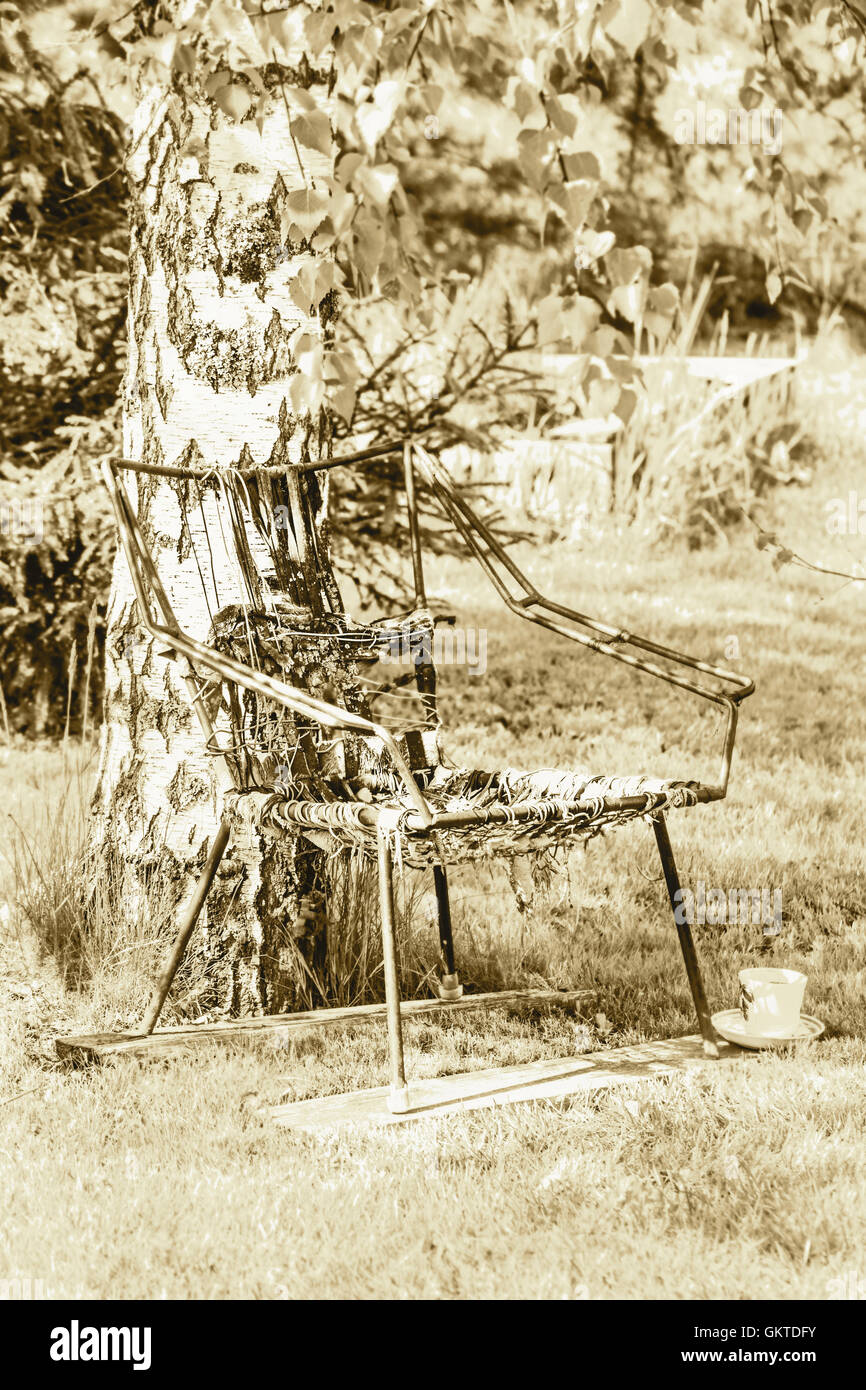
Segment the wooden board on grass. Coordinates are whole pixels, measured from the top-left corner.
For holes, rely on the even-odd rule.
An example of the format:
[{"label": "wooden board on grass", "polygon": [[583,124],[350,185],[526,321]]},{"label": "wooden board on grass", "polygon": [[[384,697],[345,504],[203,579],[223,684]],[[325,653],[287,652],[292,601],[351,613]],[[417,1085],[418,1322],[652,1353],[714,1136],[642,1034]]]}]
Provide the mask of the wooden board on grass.
[{"label": "wooden board on grass", "polygon": [[479,1071],[408,1083],[411,1111],[393,1115],[387,1108],[388,1087],[277,1105],[269,1108],[270,1118],[280,1126],[308,1131],[352,1125],[399,1124],[415,1119],[454,1115],[477,1109],[508,1105],[524,1101],[551,1100],[669,1075],[697,1067],[712,1068],[744,1055],[742,1049],[719,1041],[720,1060],[706,1059],[699,1034],[678,1038],[559,1059],[538,1061],[509,1067]]},{"label": "wooden board on grass", "polygon": [[[211,1042],[235,1041],[244,1038],[260,1038],[274,1047],[288,1046],[325,1028],[347,1026],[359,1023],[385,1021],[386,1007],[383,1003],[343,1008],[334,1008],[158,1029],[151,1034],[117,1033],[60,1037],[54,1041],[59,1057],[90,1061],[123,1055],[158,1057]],[[404,1019],[469,1013],[494,1007],[515,1009],[567,1007],[594,994],[592,990],[561,991],[537,989],[474,994],[449,1002],[433,999],[404,1001],[400,1010]]]}]

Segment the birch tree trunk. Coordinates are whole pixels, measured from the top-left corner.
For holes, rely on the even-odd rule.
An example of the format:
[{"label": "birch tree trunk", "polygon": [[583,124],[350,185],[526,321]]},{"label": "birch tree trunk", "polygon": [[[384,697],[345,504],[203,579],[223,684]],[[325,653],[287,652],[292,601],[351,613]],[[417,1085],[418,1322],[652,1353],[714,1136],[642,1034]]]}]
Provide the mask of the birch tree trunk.
[{"label": "birch tree trunk", "polygon": [[[316,458],[328,445],[327,415],[314,400],[313,410],[292,408],[291,384],[297,373],[288,338],[303,324],[314,344],[322,339],[324,312],[299,310],[289,289],[299,258],[310,265],[309,243],[284,242],[287,198],[331,173],[331,156],[312,149],[297,150],[281,85],[287,71],[273,65],[259,71],[258,121],[242,119],[246,88],[232,73],[232,98],[209,96],[193,72],[141,84],[128,161],[131,214],[128,369],[124,406],[124,455],[148,463],[225,468]],[[148,639],[140,623],[126,564],[121,552],[115,562],[108,618],[105,713],[95,807],[95,845],[116,852],[127,874],[130,899],[156,882],[182,907],[199,873],[220,816],[221,800],[213,757],[208,756],[175,667]],[[197,1006],[246,1013],[291,1008],[299,999],[298,959],[289,935],[300,897],[318,885],[322,856],[304,841],[265,844],[256,836],[249,844],[230,847],[191,946],[207,982]],[[205,541],[202,518],[193,507],[184,523],[181,488],[171,480],[126,473],[127,485],[181,627],[205,641],[210,626],[199,556],[208,554],[207,580],[219,607],[244,600],[230,556]],[[320,110],[328,110],[326,79],[311,70],[300,50],[291,69],[291,84],[308,89]],[[215,514],[208,516],[210,537],[220,530]]]}]

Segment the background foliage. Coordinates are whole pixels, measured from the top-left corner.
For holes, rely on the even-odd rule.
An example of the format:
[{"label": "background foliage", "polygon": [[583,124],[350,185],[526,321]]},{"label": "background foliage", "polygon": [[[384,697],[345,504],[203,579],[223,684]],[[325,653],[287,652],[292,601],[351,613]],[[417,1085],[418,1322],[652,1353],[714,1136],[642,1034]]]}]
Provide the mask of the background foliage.
[{"label": "background foliage", "polygon": [[[636,489],[618,502],[652,530],[652,498],[660,497],[658,534],[675,529],[693,544],[737,522],[742,431],[730,425],[728,451],[709,467],[715,490],[731,497],[704,524],[706,461],[682,455],[663,489],[651,489],[639,407],[647,393],[634,351],[660,351],[683,334],[682,294],[716,269],[695,336],[731,347],[757,328],[770,328],[785,348],[840,307],[855,334],[863,321],[863,18],[854,4],[724,0],[719,3],[545,0],[365,4],[358,0],[320,0],[307,24],[310,62],[335,45],[337,166],[327,214],[309,208],[282,232],[334,244],[342,306],[336,340],[300,390],[327,396],[338,412],[338,433],[360,443],[422,429],[435,449],[460,440],[483,442],[578,416],[617,416],[631,426]],[[94,463],[119,443],[119,395],[123,378],[126,257],[123,151],[133,103],[129,55],[180,82],[194,66],[238,121],[256,120],[255,63],[279,52],[287,17],[278,3],[200,0],[175,24],[176,4],[1,4],[0,12],[0,475],[7,520],[0,535],[0,678],[13,723],[39,733],[61,720],[71,644],[82,654],[91,628],[100,642],[113,543]],[[783,149],[678,144],[676,113],[699,102],[780,110]],[[338,545],[386,558],[399,523],[385,464],[335,497]],[[585,365],[573,392],[557,395],[541,370],[515,365],[513,348],[577,351]],[[16,498],[42,499],[45,521],[39,540],[16,531],[9,508]],[[330,143],[331,135],[300,103],[293,128],[301,148]]]}]

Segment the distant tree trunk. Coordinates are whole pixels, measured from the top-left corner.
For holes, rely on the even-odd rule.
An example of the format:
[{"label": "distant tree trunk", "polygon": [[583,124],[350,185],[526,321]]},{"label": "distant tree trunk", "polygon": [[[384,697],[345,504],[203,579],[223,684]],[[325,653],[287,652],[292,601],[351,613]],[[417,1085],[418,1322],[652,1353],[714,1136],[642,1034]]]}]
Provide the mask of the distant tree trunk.
[{"label": "distant tree trunk", "polygon": [[[330,158],[305,148],[301,167],[275,66],[259,74],[268,93],[257,122],[228,115],[191,75],[141,89],[128,158],[131,223],[128,372],[125,386],[124,455],[149,462],[221,468],[295,460],[328,447],[327,412],[293,413],[289,388],[295,371],[287,339],[301,324],[318,340],[323,323],[297,309],[288,291],[293,247],[281,254],[284,201],[330,167]],[[181,902],[191,890],[222,810],[213,759],[207,755],[176,670],[141,628],[124,557],[117,554],[108,614],[105,711],[95,808],[95,845],[119,852],[133,893],[156,880]],[[230,850],[193,943],[209,985],[199,1003],[245,1013],[289,1007],[298,999],[297,957],[287,937],[301,896],[316,885],[322,858],[305,840],[271,846],[254,839],[251,847]],[[187,529],[182,520],[182,486],[156,477],[125,475],[180,625],[204,641],[210,621],[198,565],[203,547],[219,607],[242,600],[235,571],[224,555],[207,551],[201,519],[192,508]],[[301,57],[291,84],[308,88],[327,110],[326,88]],[[232,76],[239,108],[253,92]]]}]

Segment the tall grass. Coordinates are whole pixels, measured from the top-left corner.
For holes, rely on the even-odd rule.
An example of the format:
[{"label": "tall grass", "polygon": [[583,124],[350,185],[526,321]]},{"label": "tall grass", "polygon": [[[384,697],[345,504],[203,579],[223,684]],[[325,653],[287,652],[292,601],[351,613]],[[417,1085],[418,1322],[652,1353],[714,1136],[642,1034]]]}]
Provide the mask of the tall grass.
[{"label": "tall grass", "polygon": [[72,991],[90,991],[99,1010],[135,1014],[173,919],[168,897],[158,878],[148,885],[145,895],[128,892],[128,877],[119,855],[109,849],[96,855],[91,845],[90,801],[96,762],[96,744],[67,738],[53,754],[53,765],[46,776],[35,772],[33,804],[26,823],[17,813],[10,814],[5,856],[8,865],[9,893],[16,920],[22,922],[38,955],[52,961],[61,985]]},{"label": "tall grass", "polygon": [[[796,392],[788,372],[754,382],[747,390],[719,387],[709,394],[705,383],[690,374],[686,363],[662,361],[648,370],[649,394],[634,413],[617,441],[614,510],[639,532],[652,533],[663,541],[676,535],[692,549],[711,539],[726,539],[776,486],[807,481],[813,445],[803,426],[796,421]],[[656,400],[665,401],[662,410],[654,407]]]},{"label": "tall grass", "polygon": [[[728,359],[728,320],[726,314],[699,343],[715,281],[714,271],[698,280],[693,269],[681,294],[680,310],[668,338],[658,339],[641,323],[635,325],[635,362],[640,365],[642,381],[633,410],[624,425],[615,414],[601,419],[585,415],[588,406],[581,383],[586,357],[554,355],[552,368],[543,355],[527,354],[526,365],[537,373],[536,394],[515,392],[513,403],[526,413],[513,449],[492,458],[467,446],[454,454],[457,469],[468,469],[466,481],[477,487],[497,487],[510,523],[548,523],[551,537],[573,535],[579,511],[587,513],[577,526],[599,535],[609,524],[665,543],[675,536],[691,548],[729,538],[766,498],[783,485],[806,482],[823,443],[823,433],[802,392],[800,365],[750,382],[748,371],[737,382],[734,369],[721,369],[715,381],[689,364],[692,355]],[[752,364],[778,352],[778,343],[754,333],[737,350],[736,357]],[[808,356],[821,358],[839,324],[832,314],[825,316]],[[601,514],[610,463],[606,450],[613,452],[610,520]],[[525,442],[549,439],[567,441],[564,447],[535,452]],[[793,362],[806,362],[799,337],[795,334]]]},{"label": "tall grass", "polygon": [[[89,616],[83,667],[73,642],[68,657],[64,728],[59,748],[48,754],[48,766],[24,744],[19,751],[10,739],[8,753],[21,759],[23,775],[33,785],[26,821],[13,812],[8,814],[9,829],[5,856],[16,920],[23,920],[38,954],[51,958],[63,987],[74,990],[88,989],[104,1001],[134,1009],[174,918],[164,887],[157,878],[142,893],[130,893],[128,872],[119,854],[108,845],[94,853],[90,807],[97,761],[97,742],[89,721],[89,700],[97,651],[95,603]],[[74,709],[82,710],[81,736],[73,738],[71,728]]]},{"label": "tall grass", "polygon": [[[690,373],[687,358],[693,352],[714,281],[713,272],[697,283],[690,277],[683,293],[678,329],[660,346],[647,334],[647,347],[652,359],[644,362],[646,391],[616,441],[613,510],[639,532],[664,540],[677,535],[691,548],[714,539],[725,539],[776,485],[808,481],[808,465],[816,448],[799,416],[797,368],[761,379],[748,386],[711,384]],[[724,357],[727,351],[728,323],[725,314],[702,350],[707,357]],[[768,354],[768,339],[752,335],[739,355],[754,361]],[[833,331],[829,321],[821,333]]]}]

